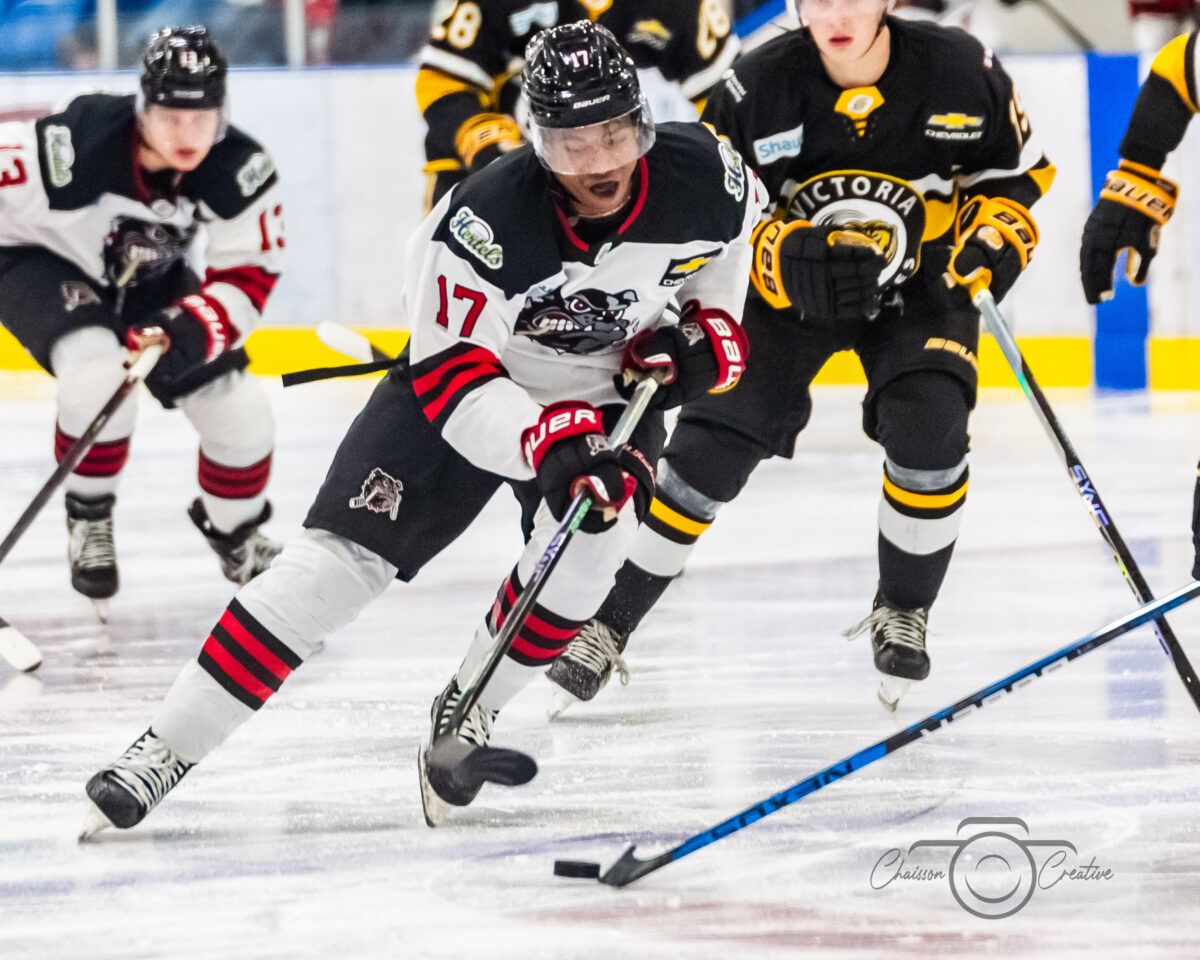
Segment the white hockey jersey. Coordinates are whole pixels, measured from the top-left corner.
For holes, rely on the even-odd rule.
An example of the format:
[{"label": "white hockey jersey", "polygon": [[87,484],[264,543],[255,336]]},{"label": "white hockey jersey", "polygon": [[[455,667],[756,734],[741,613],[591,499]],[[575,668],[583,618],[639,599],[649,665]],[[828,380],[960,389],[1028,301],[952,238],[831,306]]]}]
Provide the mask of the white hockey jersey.
[{"label": "white hockey jersey", "polygon": [[667,305],[696,300],[741,322],[751,255],[748,239],[766,201],[765,189],[734,150],[699,124],[660,124],[654,146],[639,162],[631,207],[606,235],[585,240],[572,226],[551,178],[528,146],[508,154],[447,194],[416,231],[407,248],[403,303],[412,335],[410,354],[413,385],[427,417],[458,452],[478,467],[510,478],[527,479],[534,475],[521,454],[520,434],[537,422],[543,405],[570,398],[598,405],[622,402],[612,383],[625,344],[640,330],[674,322]]},{"label": "white hockey jersey", "polygon": [[136,163],[137,131],[134,96],[88,94],[75,98],[62,112],[31,122],[0,123],[0,246],[37,246],[66,259],[100,284],[107,284],[105,266],[106,238],[129,219],[165,227],[175,240],[192,247],[190,260],[204,262],[203,286],[196,298],[186,298],[185,308],[204,313],[203,322],[219,321],[230,347],[240,344],[256,326],[282,268],[284,249],[282,208],[274,165],[263,147],[232,125],[194,172],[146,175]]}]

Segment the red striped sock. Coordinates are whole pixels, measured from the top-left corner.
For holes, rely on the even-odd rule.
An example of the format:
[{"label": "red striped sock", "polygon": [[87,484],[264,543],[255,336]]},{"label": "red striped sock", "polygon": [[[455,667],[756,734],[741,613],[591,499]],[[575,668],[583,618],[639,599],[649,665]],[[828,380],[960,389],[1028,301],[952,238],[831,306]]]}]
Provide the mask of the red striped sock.
[{"label": "red striped sock", "polygon": [[219,464],[211,460],[201,451],[199,455],[198,473],[199,485],[204,492],[221,499],[238,500],[250,499],[263,493],[269,480],[272,461],[272,454],[253,464],[243,467],[233,467]]},{"label": "red striped sock", "polygon": [[212,630],[199,655],[199,664],[223,689],[240,702],[254,710],[258,709],[279,689],[283,682],[303,661],[298,655],[275,637],[252,616],[235,598]]},{"label": "red striped sock", "polygon": [[[94,443],[72,472],[80,476],[102,478],[114,477],[122,470],[128,458],[130,437],[113,441]],[[70,448],[78,439],[64,432],[61,427],[56,425],[54,449],[56,461],[61,462]]]}]

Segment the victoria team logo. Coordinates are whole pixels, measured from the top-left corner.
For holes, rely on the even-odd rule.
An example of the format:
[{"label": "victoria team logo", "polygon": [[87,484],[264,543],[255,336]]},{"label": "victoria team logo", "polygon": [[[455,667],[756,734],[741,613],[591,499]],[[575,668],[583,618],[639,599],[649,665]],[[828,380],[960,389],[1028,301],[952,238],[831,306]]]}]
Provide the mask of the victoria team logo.
[{"label": "victoria team logo", "polygon": [[819,225],[829,225],[862,233],[872,239],[884,254],[887,264],[881,275],[881,284],[901,284],[915,274],[920,265],[920,251],[926,224],[926,206],[923,196],[904,180],[870,171],[834,171],[813,178],[795,188],[788,205],[789,215]]},{"label": "victoria team logo", "polygon": [[529,338],[561,354],[592,354],[614,347],[626,338],[632,321],[625,315],[629,307],[638,302],[637,293],[631,289],[614,294],[592,288],[564,294],[561,287],[541,295],[528,297],[514,327],[515,334]]}]

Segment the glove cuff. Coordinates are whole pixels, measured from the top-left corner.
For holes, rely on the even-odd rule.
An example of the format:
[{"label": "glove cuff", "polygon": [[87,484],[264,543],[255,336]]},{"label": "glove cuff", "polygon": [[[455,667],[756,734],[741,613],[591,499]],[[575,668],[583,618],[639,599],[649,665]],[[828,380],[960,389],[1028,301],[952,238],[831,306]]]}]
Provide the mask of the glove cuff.
[{"label": "glove cuff", "polygon": [[715,383],[709,388],[708,393],[723,393],[735,387],[744,371],[749,352],[749,342],[743,329],[728,313],[719,309],[702,307],[698,301],[690,301],[684,305],[680,326],[681,333],[690,340],[688,324],[698,326],[707,338],[717,364]]},{"label": "glove cuff", "polygon": [[787,222],[777,219],[760,222],[753,230],[750,240],[753,251],[751,282],[762,298],[774,309],[783,309],[793,305],[786,291],[782,279],[780,249],[786,237],[798,230],[811,228],[811,224],[803,219]]},{"label": "glove cuff", "polygon": [[534,472],[538,472],[543,459],[554,444],[571,437],[589,434],[599,434],[598,440],[607,446],[601,414],[593,405],[580,401],[559,401],[544,407],[537,423],[522,432],[521,445],[525,460]]},{"label": "glove cuff", "polygon": [[1173,181],[1162,176],[1160,172],[1150,167],[1127,160],[1121,160],[1117,170],[1108,172],[1100,196],[1100,200],[1108,200],[1136,210],[1160,226],[1165,225],[1173,215],[1179,197],[1179,186]]}]

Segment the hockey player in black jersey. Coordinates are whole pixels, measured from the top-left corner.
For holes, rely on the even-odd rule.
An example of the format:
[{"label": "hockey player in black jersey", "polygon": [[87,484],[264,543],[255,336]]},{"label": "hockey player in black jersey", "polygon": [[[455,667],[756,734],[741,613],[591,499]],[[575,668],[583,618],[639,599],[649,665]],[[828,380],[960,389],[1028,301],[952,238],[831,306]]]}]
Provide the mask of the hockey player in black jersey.
[{"label": "hockey player in black jersey", "polygon": [[757,465],[770,456],[790,456],[811,412],[810,383],[835,350],[855,349],[868,376],[862,427],[885,451],[878,538],[879,583],[871,614],[852,632],[870,631],[884,704],[894,706],[911,681],[927,678],[926,620],[951,560],[967,492],[968,416],[976,400],[979,319],[960,280],[988,269],[997,300],[1016,283],[1032,252],[1038,234],[1028,209],[1048,188],[1055,173],[1034,141],[1012,84],[990,51],[962,31],[891,17],[886,0],[803,0],[798,9],[805,28],[779,37],[744,56],[713,95],[703,116],[764,180],[775,203],[774,214],[755,231],[755,264],[743,321],[756,360],[737,392],[686,404],[659,470],[658,492],[613,593],[548,675],[562,690],[552,711],[595,694],[619,661],[629,635],[657,600],[722,506],[736,497]]},{"label": "hockey player in black jersey", "polygon": [[666,79],[678,83],[682,93],[702,110],[706,96],[737,56],[739,42],[733,34],[728,0],[450,0],[439,11],[430,41],[421,53],[416,88],[418,104],[429,128],[425,141],[428,209],[455,184],[523,141],[517,112],[522,54],[531,37],[541,29],[581,20],[596,21],[614,33],[640,68],[657,68]]},{"label": "hockey player in black jersey", "polygon": [[[256,324],[281,271],[283,243],[280,204],[272,160],[258,143],[227,122],[225,62],[203,27],[165,28],[152,38],[145,52],[138,96],[90,94],[75,98],[64,110],[34,122],[0,124],[0,319],[37,361],[58,380],[58,410],[55,451],[60,460],[125,378],[126,352],[158,341],[168,346],[146,383],[164,406],[178,406],[200,434],[199,495],[188,512],[217,554],[226,577],[241,584],[265,568],[278,548],[257,531],[271,513],[265,495],[275,434],[266,394],[244,370],[248,361],[241,344]],[[137,410],[132,396],[119,408],[65,483],[72,585],[101,609],[119,588],[112,518],[118,479],[127,458]],[[206,276],[198,278],[188,261],[197,231],[204,227]]]},{"label": "hockey player in black jersey", "polygon": [[[1108,173],[1098,200],[1085,225],[1082,238],[1080,265],[1083,289],[1089,304],[1112,298],[1116,263],[1122,253],[1126,254],[1125,270],[1131,283],[1141,285],[1147,281],[1151,264],[1158,251],[1163,229],[1173,216],[1179,196],[1179,185],[1161,173],[1168,156],[1179,146],[1195,113],[1200,112],[1200,78],[1197,65],[1200,32],[1194,31],[1171,40],[1155,57],[1148,77],[1141,90],[1120,148],[1119,168]],[[1200,467],[1195,485],[1192,530],[1195,554],[1192,576],[1200,579]]]},{"label": "hockey player in black jersey", "polygon": [[[499,708],[556,658],[605,598],[654,489],[653,471],[664,437],[661,413],[643,418],[627,447],[611,450],[604,434],[621,413],[627,381],[655,371],[668,382],[655,396],[662,407],[735,386],[746,363],[745,344],[739,326],[751,257],[748,239],[767,197],[735,152],[698,124],[653,125],[631,61],[606,29],[583,21],[543,32],[530,45],[523,89],[532,118],[531,140],[446,196],[408,241],[403,304],[411,328],[410,363],[383,380],[343,441],[299,537],[227,607],[196,660],[185,667],[146,731],[120,759],[93,777],[86,790],[96,806],[88,829],[133,826],[194,765],[267,701],[324,636],[347,624],[396,578],[408,581],[468,527],[502,483],[512,485],[521,500],[540,502],[526,548],[482,618],[464,662],[433,702],[428,745],[445,730],[461,695],[458,679],[473,677],[576,490],[588,487],[596,505],[558,561],[528,619],[456,734],[473,749],[486,749]],[[422,748],[419,779],[426,821],[436,826],[452,806],[470,804],[482,784],[427,767]],[[507,767],[490,778],[511,785],[524,780]],[[677,325],[666,308],[676,299],[683,309]]]}]

